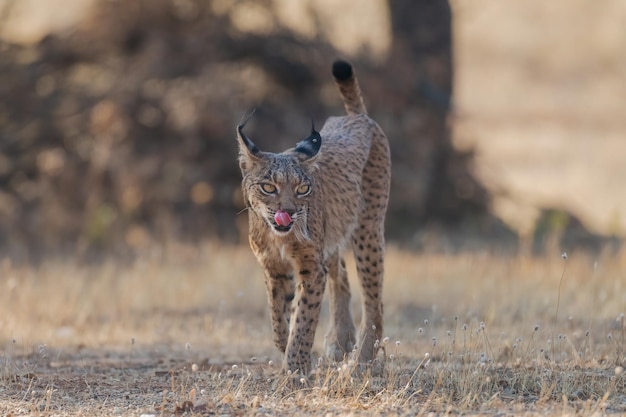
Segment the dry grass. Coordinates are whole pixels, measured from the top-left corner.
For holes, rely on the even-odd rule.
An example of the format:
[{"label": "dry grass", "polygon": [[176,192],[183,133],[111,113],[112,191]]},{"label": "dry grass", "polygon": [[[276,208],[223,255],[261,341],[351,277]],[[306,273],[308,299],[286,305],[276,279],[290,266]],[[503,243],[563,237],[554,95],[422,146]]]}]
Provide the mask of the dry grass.
[{"label": "dry grass", "polygon": [[[294,414],[417,415],[435,413],[548,415],[626,412],[626,381],[621,368],[624,364],[626,287],[624,254],[597,256],[571,253],[567,262],[557,254],[545,258],[499,257],[492,254],[422,255],[389,249],[386,288],[386,338],[375,366],[362,371],[354,363],[328,364],[322,360],[308,386],[292,387],[292,379],[280,373],[281,355],[273,348],[261,273],[248,249],[209,244],[199,249],[179,247],[165,257],[153,254],[128,266],[111,262],[97,267],[82,267],[69,262],[49,262],[37,268],[2,264],[0,286],[0,411],[14,415],[175,415],[289,415]],[[322,323],[316,347],[319,353],[326,325]]]}]

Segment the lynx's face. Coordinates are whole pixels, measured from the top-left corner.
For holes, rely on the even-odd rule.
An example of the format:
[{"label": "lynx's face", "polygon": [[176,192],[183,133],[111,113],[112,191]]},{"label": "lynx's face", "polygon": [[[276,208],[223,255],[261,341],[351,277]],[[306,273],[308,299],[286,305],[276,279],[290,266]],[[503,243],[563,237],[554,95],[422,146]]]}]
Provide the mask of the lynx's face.
[{"label": "lynx's face", "polygon": [[250,208],[258,215],[277,236],[286,236],[294,232],[298,240],[308,240],[307,216],[309,212],[309,207],[316,194],[312,171],[316,169],[315,160],[321,145],[321,137],[313,127],[310,136],[297,144],[295,148],[279,154],[261,152],[252,141],[242,133],[245,122],[237,128],[240,147],[239,161],[243,177],[242,186],[245,200]]},{"label": "lynx's face", "polygon": [[300,166],[299,161],[294,156],[278,154],[280,155],[267,155],[256,163],[260,166],[252,166],[248,172],[244,172],[244,188],[248,203],[252,209],[258,214],[277,235],[284,236],[296,230],[300,237],[307,238],[307,216],[310,199],[314,197],[313,189],[314,185],[304,167]]}]

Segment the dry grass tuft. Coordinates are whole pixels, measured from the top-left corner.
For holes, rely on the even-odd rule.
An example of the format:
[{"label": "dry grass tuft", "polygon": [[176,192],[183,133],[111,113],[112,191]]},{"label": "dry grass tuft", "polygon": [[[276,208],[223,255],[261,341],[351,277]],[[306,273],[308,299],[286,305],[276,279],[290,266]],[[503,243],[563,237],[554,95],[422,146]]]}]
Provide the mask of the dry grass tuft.
[{"label": "dry grass tuft", "polygon": [[[391,248],[388,255],[385,299],[386,327],[379,357],[367,368],[353,362],[329,363],[321,357],[310,379],[280,373],[281,356],[273,347],[261,272],[248,249],[209,244],[199,249],[178,247],[165,258],[146,258],[127,266],[111,262],[87,268],[68,262],[51,262],[36,268],[1,263],[0,302],[0,411],[15,415],[290,415],[294,414],[423,415],[434,413],[553,415],[626,412],[626,382],[623,371],[626,325],[624,321],[626,256],[570,254],[566,260],[557,254],[547,258],[500,257],[489,254],[419,255]],[[320,348],[325,329],[322,323],[316,345]],[[356,312],[360,297],[354,297]]]}]

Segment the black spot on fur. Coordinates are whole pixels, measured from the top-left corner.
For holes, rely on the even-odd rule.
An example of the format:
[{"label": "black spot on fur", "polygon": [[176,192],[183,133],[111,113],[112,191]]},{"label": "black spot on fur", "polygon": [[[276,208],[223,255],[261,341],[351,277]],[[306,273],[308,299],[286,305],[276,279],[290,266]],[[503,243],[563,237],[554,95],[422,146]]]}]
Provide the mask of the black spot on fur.
[{"label": "black spot on fur", "polygon": [[284,274],[276,274],[273,278],[276,280],[289,280],[293,279],[293,277],[292,275]]},{"label": "black spot on fur", "polygon": [[347,62],[342,60],[338,60],[333,63],[332,69],[332,73],[336,80],[341,82],[341,81],[349,80],[353,75],[352,65]]}]

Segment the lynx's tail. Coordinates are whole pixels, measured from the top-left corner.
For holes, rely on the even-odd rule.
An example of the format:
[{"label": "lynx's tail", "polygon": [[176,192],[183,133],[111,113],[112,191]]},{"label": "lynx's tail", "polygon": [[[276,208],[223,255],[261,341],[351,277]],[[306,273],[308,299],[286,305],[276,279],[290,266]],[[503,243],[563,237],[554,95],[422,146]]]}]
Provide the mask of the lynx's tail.
[{"label": "lynx's tail", "polygon": [[362,98],[358,82],[351,65],[347,61],[338,60],[333,63],[332,69],[332,73],[334,77],[345,106],[346,111],[349,115],[364,114],[368,114]]}]

